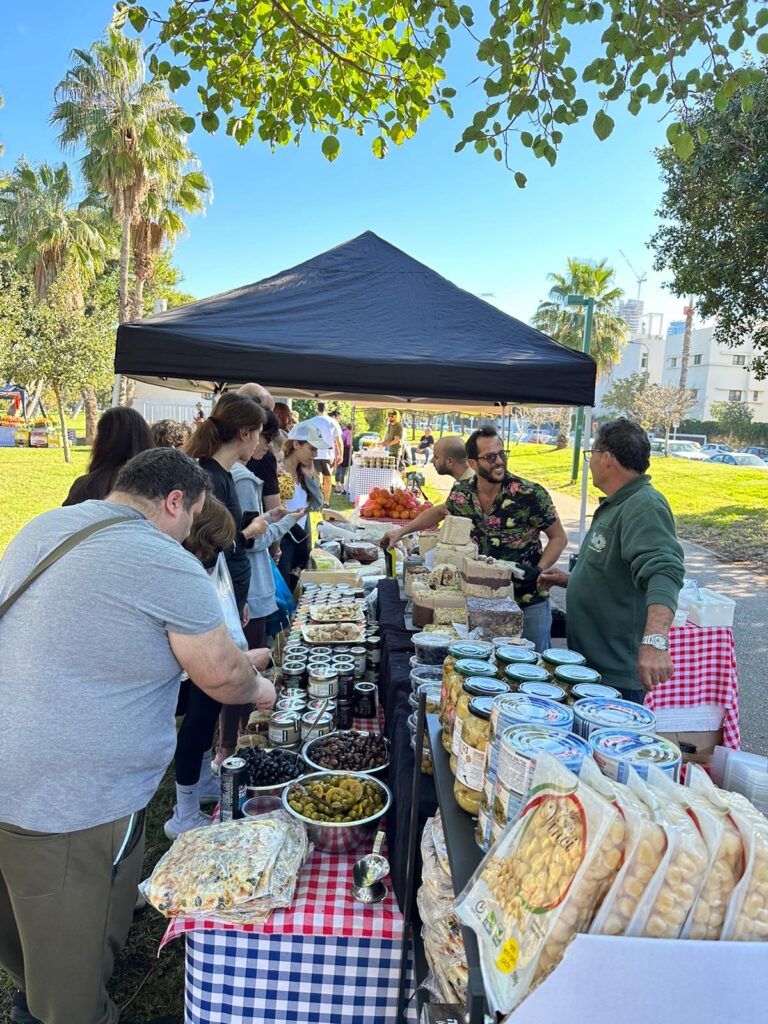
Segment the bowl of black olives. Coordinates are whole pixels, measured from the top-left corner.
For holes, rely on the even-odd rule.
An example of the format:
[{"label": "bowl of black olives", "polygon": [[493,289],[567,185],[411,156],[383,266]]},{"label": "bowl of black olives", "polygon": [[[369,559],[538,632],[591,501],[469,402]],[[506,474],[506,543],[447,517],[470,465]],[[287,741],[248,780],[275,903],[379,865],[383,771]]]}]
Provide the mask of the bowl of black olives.
[{"label": "bowl of black olives", "polygon": [[251,747],[237,752],[246,761],[247,771],[247,792],[249,796],[268,795],[279,796],[288,784],[301,776],[306,770],[304,761],[298,753],[278,748],[268,749],[257,747]]}]

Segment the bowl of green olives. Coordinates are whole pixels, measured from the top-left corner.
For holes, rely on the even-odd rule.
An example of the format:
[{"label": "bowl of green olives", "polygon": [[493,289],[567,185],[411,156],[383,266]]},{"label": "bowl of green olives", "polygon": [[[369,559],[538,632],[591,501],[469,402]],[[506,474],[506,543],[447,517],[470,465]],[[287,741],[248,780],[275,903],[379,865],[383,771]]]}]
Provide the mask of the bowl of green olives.
[{"label": "bowl of green olives", "polygon": [[288,784],[282,795],[282,802],[287,813],[305,826],[310,840],[318,850],[326,853],[345,854],[354,851],[373,835],[380,821],[391,807],[392,795],[388,787],[376,777],[363,773],[323,771],[303,776],[301,780]]}]

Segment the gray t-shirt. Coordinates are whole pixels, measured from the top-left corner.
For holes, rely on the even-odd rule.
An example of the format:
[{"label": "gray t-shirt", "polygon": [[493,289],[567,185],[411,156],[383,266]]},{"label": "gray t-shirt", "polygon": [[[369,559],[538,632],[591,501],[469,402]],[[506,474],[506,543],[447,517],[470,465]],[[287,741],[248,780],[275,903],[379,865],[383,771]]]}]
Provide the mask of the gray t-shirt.
[{"label": "gray t-shirt", "polygon": [[0,821],[42,832],[70,832],[116,820],[147,805],[174,753],[176,740],[174,715],[181,669],[170,647],[167,632],[196,635],[216,628],[223,620],[216,592],[201,563],[134,509],[103,501],[88,502],[47,512],[27,524],[9,546],[0,563],[0,604],[8,597],[47,553],[89,523],[128,514],[136,521],[115,525],[91,536],[46,570],[0,620],[0,744],[4,767],[0,790]]}]

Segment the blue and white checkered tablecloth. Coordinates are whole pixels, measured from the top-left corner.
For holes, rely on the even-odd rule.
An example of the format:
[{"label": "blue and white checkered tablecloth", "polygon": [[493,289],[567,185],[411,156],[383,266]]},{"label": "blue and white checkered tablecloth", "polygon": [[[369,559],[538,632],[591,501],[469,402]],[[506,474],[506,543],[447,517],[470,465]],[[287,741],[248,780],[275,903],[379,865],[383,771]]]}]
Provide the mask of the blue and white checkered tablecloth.
[{"label": "blue and white checkered tablecloth", "polygon": [[[185,1024],[237,1024],[269,1022],[284,1024],[384,1024],[396,1021],[400,942],[362,938],[270,935],[221,930],[199,931],[186,933],[186,987]],[[416,1010],[410,1009],[409,1020],[416,1022]]]}]

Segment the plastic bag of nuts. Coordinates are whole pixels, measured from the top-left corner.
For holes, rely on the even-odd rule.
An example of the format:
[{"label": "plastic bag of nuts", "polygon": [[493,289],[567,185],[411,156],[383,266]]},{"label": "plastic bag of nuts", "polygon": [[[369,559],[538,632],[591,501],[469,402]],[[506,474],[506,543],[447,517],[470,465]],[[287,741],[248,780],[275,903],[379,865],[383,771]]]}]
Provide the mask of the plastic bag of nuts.
[{"label": "plastic bag of nuts", "polygon": [[718,840],[711,852],[710,863],[700,893],[683,928],[682,937],[701,940],[715,940],[720,938],[730,897],[742,874],[743,868],[743,845],[738,828],[708,775],[700,766],[693,764],[688,766],[686,778],[686,792],[692,808],[699,820],[708,815],[715,815],[719,825]]},{"label": "plastic bag of nuts", "polygon": [[650,812],[634,790],[642,790],[645,786],[631,767],[628,785],[610,782],[627,828],[624,862],[592,923],[590,930],[591,934],[620,935],[624,933],[642,895],[658,867],[666,849],[667,841],[663,828],[652,820]]},{"label": "plastic bag of nuts", "polygon": [[768,819],[762,814],[742,795],[718,790],[718,794],[728,806],[730,813],[740,832],[744,848],[744,874],[731,894],[720,938],[724,940],[741,941],[768,941]]},{"label": "plastic bag of nuts", "polygon": [[709,860],[707,847],[691,816],[687,813],[684,789],[670,780],[654,766],[650,766],[643,798],[650,810],[656,823],[663,827],[667,840],[667,847],[660,863],[638,904],[625,932],[627,936],[657,938],[679,938],[684,924],[700,890]]},{"label": "plastic bag of nuts", "polygon": [[506,1013],[515,1008],[532,988],[558,964],[567,946],[578,931],[586,930],[598,903],[618,870],[623,852],[625,828],[617,809],[552,757],[544,754],[538,756],[528,802],[482,862],[456,903],[457,916],[477,934],[486,993],[492,1011]]}]

